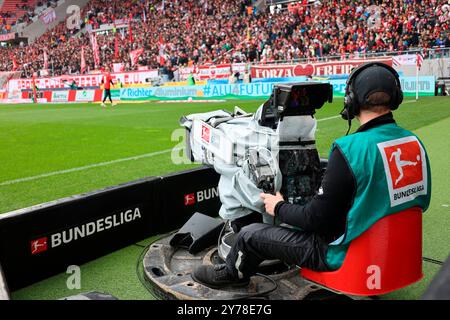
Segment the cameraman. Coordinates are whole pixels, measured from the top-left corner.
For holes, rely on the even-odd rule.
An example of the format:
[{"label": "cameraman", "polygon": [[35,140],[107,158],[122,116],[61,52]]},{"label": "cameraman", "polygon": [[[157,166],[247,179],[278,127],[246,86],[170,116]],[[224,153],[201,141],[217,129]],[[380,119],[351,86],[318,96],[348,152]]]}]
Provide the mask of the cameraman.
[{"label": "cameraman", "polygon": [[[256,273],[258,265],[265,260],[278,259],[288,264],[304,267],[317,271],[327,271],[339,269],[343,262],[350,242],[367,230],[377,221],[384,217],[415,206],[421,207],[425,211],[429,206],[431,190],[431,176],[428,159],[426,152],[421,143],[414,134],[398,126],[391,111],[397,109],[403,99],[398,73],[392,68],[381,63],[369,63],[356,68],[348,78],[342,117],[350,122],[355,115],[361,125],[356,132],[336,140],[332,145],[327,169],[317,195],[304,206],[292,204],[285,202],[282,195],[261,194],[267,213],[277,217],[279,221],[295,227],[295,229],[257,223],[246,226],[239,233],[236,241],[226,259],[226,263],[213,266],[202,265],[193,272],[192,276],[194,280],[212,288],[219,288],[227,286],[242,286],[248,284],[250,277]],[[408,190],[409,194],[399,200],[398,195],[402,190]],[[397,197],[392,196],[395,191]]]}]

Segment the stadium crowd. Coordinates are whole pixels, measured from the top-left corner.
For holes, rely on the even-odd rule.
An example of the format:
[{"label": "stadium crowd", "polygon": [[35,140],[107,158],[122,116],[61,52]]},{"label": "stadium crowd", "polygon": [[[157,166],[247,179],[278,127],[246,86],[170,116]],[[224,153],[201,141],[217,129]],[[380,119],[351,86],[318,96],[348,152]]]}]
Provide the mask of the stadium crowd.
[{"label": "stadium crowd", "polygon": [[33,20],[36,20],[39,14],[46,9],[50,7],[56,7],[58,1],[54,0],[39,1],[31,0],[22,0],[15,4],[15,11],[7,11],[2,8],[0,10],[0,34],[6,34],[14,31],[15,27],[21,24],[25,26],[33,22]]},{"label": "stadium crowd", "polygon": [[[21,70],[25,76],[44,68],[44,50],[48,58],[47,67],[54,75],[81,73],[81,50],[82,46],[88,71],[95,69],[93,54],[89,33],[82,31],[88,29],[95,30],[105,24],[110,24],[110,30],[97,33],[101,65],[122,62],[125,70],[134,70],[139,66],[158,67],[162,64],[171,67],[215,63],[291,60],[305,58],[310,59],[347,54],[360,54],[385,51],[402,51],[414,47],[429,48],[437,46],[450,46],[450,6],[444,6],[448,1],[436,0],[342,0],[316,1],[311,4],[307,1],[302,4],[289,6],[289,10],[257,10],[251,6],[251,0],[225,0],[219,1],[197,0],[166,0],[162,1],[136,0],[91,0],[82,11],[80,24],[74,29],[67,28],[67,23],[63,22],[40,37],[32,44],[15,47],[0,48],[0,70]],[[136,65],[130,61],[130,51],[143,48]],[[132,36],[128,35],[130,23]]]}]

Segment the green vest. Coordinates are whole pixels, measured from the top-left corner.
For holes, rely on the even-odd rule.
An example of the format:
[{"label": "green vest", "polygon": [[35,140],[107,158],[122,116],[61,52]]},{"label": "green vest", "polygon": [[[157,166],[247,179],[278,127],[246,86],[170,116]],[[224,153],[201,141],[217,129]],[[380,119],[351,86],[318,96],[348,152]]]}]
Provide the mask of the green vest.
[{"label": "green vest", "polygon": [[352,206],[347,215],[345,233],[329,245],[326,258],[328,266],[332,269],[338,269],[343,263],[349,244],[356,238],[367,230],[376,222],[386,216],[417,206],[426,211],[430,203],[431,191],[431,175],[428,157],[422,143],[413,133],[402,128],[393,123],[383,125],[349,135],[336,140],[331,149],[339,148],[348,163],[354,177],[356,185],[356,192]]}]

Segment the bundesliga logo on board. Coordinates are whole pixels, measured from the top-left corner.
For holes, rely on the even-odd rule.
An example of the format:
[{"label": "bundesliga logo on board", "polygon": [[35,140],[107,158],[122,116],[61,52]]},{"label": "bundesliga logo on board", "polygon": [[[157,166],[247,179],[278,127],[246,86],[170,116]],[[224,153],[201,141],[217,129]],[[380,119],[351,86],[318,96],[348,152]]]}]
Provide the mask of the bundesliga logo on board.
[{"label": "bundesliga logo on board", "polygon": [[193,205],[197,203],[197,202],[201,202],[215,198],[219,196],[218,189],[218,187],[213,187],[215,188],[210,188],[203,190],[198,191],[193,193],[187,194],[184,195],[184,205],[187,206]]},{"label": "bundesliga logo on board", "polygon": [[63,246],[78,240],[95,235],[96,234],[116,228],[142,218],[142,216],[138,206],[137,208],[127,210],[114,214],[99,218],[95,220],[51,234],[47,237],[43,237],[30,241],[31,255],[35,255],[56,247]]},{"label": "bundesliga logo on board", "polygon": [[184,205],[186,206],[195,204],[195,194],[193,193],[189,194],[186,194],[184,198]]},{"label": "bundesliga logo on board", "polygon": [[43,252],[47,250],[47,237],[44,237],[31,241],[31,254],[34,255]]},{"label": "bundesliga logo on board", "polygon": [[426,194],[427,188],[427,177],[425,153],[416,137],[411,136],[378,144],[383,160],[391,201],[391,206],[398,205],[414,199],[419,195]]}]

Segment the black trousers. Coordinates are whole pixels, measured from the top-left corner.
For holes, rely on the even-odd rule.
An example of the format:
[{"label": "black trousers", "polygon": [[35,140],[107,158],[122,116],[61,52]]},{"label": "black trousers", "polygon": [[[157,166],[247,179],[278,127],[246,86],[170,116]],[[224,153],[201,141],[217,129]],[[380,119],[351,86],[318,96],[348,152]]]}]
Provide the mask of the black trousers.
[{"label": "black trousers", "polygon": [[256,273],[257,268],[262,261],[267,260],[278,259],[288,264],[308,268],[317,271],[329,271],[326,261],[326,252],[328,247],[328,243],[314,233],[299,231],[283,227],[278,227],[261,223],[254,223],[242,228],[238,234],[236,243],[232,246],[231,250],[226,259],[227,268],[232,274],[239,275],[240,278],[245,277],[250,277]]},{"label": "black trousers", "polygon": [[108,97],[109,97],[110,102],[112,103],[112,101],[111,90],[109,89],[105,89],[105,95],[104,93],[103,103],[105,102]]}]

